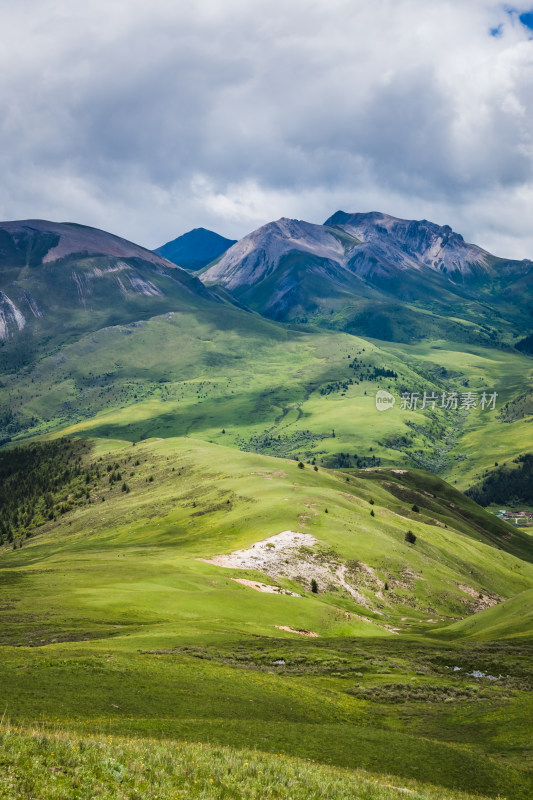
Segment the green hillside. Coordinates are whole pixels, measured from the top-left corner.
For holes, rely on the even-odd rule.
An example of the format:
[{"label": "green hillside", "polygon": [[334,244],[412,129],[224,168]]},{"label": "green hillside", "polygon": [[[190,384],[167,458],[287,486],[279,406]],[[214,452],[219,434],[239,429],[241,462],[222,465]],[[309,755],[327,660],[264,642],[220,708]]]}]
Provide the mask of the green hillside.
[{"label": "green hillside", "polygon": [[485,610],[474,616],[450,625],[439,632],[447,637],[454,637],[473,638],[489,640],[499,640],[515,638],[531,638],[533,634],[533,594],[532,590],[527,590],[501,604]]},{"label": "green hillside", "polygon": [[[134,446],[118,442],[110,448],[100,440],[96,451],[102,459],[80,484],[90,493],[79,498],[68,486],[56,506],[56,519],[47,522],[37,536],[25,537],[23,549],[6,554],[8,566],[23,570],[26,601],[18,602],[18,613],[38,595],[46,608],[46,627],[68,622],[75,631],[92,617],[97,628],[115,621],[116,609],[126,605],[140,624],[127,638],[144,639],[144,617],[176,634],[187,619],[187,637],[213,627],[240,632],[244,615],[249,633],[275,634],[275,624],[311,629],[322,635],[349,634],[390,635],[395,629],[448,621],[533,586],[533,566],[511,554],[514,550],[533,560],[532,541],[480,509],[474,518],[452,502],[445,483],[434,487],[435,499],[394,472],[362,473],[347,480],[345,475],[281,460],[188,440],[164,439]],[[302,596],[271,596],[234,583],[235,572],[199,561],[245,548],[285,530],[310,534],[318,541],[304,557],[282,556],[296,563],[278,585]],[[26,570],[35,560],[47,562],[47,572]],[[319,594],[309,598],[314,572],[321,588]],[[70,578],[65,572],[65,558],[77,565]],[[261,580],[250,566],[239,577]],[[418,537],[411,548],[404,537],[409,529]],[[63,575],[60,588],[54,576],[54,563]],[[335,573],[341,565],[347,589]],[[28,636],[36,621],[32,612]],[[131,580],[138,590],[130,597]],[[174,603],[176,589],[181,602]]]},{"label": "green hillside", "polygon": [[[63,462],[72,465],[52,495],[52,518],[24,533],[23,528],[1,552],[0,593],[2,675],[5,712],[17,724],[74,729],[74,737],[89,733],[176,739],[259,750],[392,777],[393,787],[415,779],[447,787],[454,798],[458,790],[525,799],[531,794],[528,739],[523,735],[530,718],[531,650],[523,638],[516,646],[446,635],[448,627],[490,605],[522,596],[533,589],[533,566],[509,552],[520,547],[525,555],[530,541],[467,500],[457,504],[453,488],[420,472],[360,471],[351,475],[204,442],[169,438],[136,443],[101,439],[65,445]],[[205,562],[246,550],[242,567]],[[492,674],[496,662],[505,678],[495,681],[470,677],[474,669]],[[314,538],[285,543],[282,532]],[[414,545],[404,539],[409,529],[417,536]],[[75,767],[57,765],[67,775]]]},{"label": "green hillside", "polygon": [[[83,336],[35,364],[2,376],[0,389],[2,437],[4,441],[61,431],[78,435],[106,436],[137,441],[150,436],[189,436],[277,456],[315,460],[319,465],[352,468],[380,465],[404,464],[443,474],[464,489],[476,481],[495,462],[518,456],[528,438],[531,414],[526,413],[508,421],[497,411],[527,393],[533,371],[532,359],[520,353],[477,347],[466,348],[445,342],[404,345],[364,340],[347,334],[291,329],[239,310],[210,302],[200,309],[177,312],[130,324],[111,326]],[[498,393],[496,410],[440,410],[442,392]],[[377,389],[391,390],[397,400],[394,409],[377,413],[375,397]],[[418,409],[408,411],[401,408],[401,392],[419,393]],[[437,397],[437,409],[420,409],[424,393]]]},{"label": "green hillside", "polygon": [[469,494],[476,502],[485,507],[492,504],[506,503],[510,500],[516,504],[533,505],[533,453],[528,453],[517,457],[510,465],[498,466],[483,476],[483,480],[469,490]]}]

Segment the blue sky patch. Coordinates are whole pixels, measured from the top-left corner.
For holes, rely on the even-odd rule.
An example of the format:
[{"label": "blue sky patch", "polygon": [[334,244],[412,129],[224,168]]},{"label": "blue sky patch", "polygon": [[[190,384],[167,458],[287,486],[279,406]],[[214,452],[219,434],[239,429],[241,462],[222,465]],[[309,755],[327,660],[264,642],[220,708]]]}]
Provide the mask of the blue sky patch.
[{"label": "blue sky patch", "polygon": [[[519,13],[519,10],[511,6],[506,6],[504,9],[506,14],[510,17],[514,24],[517,20],[525,27],[532,31],[533,31],[533,9]],[[501,23],[499,26],[490,29],[490,34],[495,37],[500,37],[503,33],[503,26]],[[533,36],[529,36],[530,40],[533,39]]]},{"label": "blue sky patch", "polygon": [[519,15],[519,19],[521,23],[529,29],[533,30],[533,11],[528,11],[530,12],[525,12]]}]

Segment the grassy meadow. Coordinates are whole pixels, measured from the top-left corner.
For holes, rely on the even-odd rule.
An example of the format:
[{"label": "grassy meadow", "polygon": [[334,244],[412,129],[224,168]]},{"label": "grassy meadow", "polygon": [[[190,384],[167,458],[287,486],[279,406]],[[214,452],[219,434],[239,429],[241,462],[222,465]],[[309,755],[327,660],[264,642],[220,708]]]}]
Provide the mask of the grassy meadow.
[{"label": "grassy meadow", "polygon": [[[0,398],[10,410],[2,431],[14,442],[33,436],[70,435],[113,438],[139,442],[149,437],[188,436],[252,452],[313,461],[322,466],[356,468],[379,465],[406,464],[443,475],[462,490],[474,484],[486,470],[525,451],[529,441],[531,413],[501,414],[502,407],[515,404],[530,391],[533,374],[530,358],[516,351],[427,340],[413,345],[371,341],[338,332],[284,326],[226,307],[222,319],[212,311],[171,313],[133,324],[108,327],[82,337],[35,363],[1,379]],[[497,410],[448,411],[439,409],[401,409],[401,392],[431,393],[460,392],[498,392]],[[390,390],[397,399],[393,410],[377,412],[375,396],[378,389]],[[382,376],[381,369],[396,377]]]},{"label": "grassy meadow", "polygon": [[[88,441],[83,458],[91,476],[81,497],[74,484],[58,491],[56,513],[16,547],[4,546],[0,558],[2,710],[11,723],[2,738],[5,796],[88,797],[96,791],[110,797],[170,796],[227,797],[288,797],[462,798],[463,793],[526,800],[532,792],[530,729],[532,677],[530,612],[533,577],[531,538],[491,516],[443,482],[416,470],[375,469],[348,472],[329,470],[188,438],[152,439],[136,443],[102,438]],[[315,536],[316,544],[279,555],[287,575],[224,567],[200,560],[245,549],[285,530]],[[194,778],[178,779],[170,754],[178,747],[198,766]],[[235,578],[271,585],[280,593],[261,592]],[[253,773],[234,770],[245,761],[255,765]],[[414,545],[404,540],[408,529],[417,536]],[[319,592],[312,592],[311,576],[318,575]],[[291,574],[291,558],[305,574]],[[336,577],[340,568],[345,579],[354,596]]]},{"label": "grassy meadow", "polygon": [[[450,800],[450,790],[404,779],[399,787],[391,776],[376,777],[362,770],[346,770],[319,765],[310,760],[288,758],[280,754],[269,755],[255,750],[237,750],[225,747],[180,741],[130,738],[111,736],[80,736],[64,731],[28,730],[5,726],[0,733],[4,769],[0,777],[0,791],[3,797],[17,799],[32,796],[47,800],[99,797],[108,800],[123,798],[130,800],[175,800],[182,798],[218,799],[231,797],[237,800],[271,798],[275,800],[344,800],[350,796],[364,800],[392,800],[406,794],[416,800]],[[453,800],[473,800],[473,795],[454,791]],[[478,800],[485,799],[476,793]]]},{"label": "grassy meadow", "polygon": [[[429,340],[410,345],[363,339],[341,332],[280,325],[226,306],[222,315],[206,305],[76,336],[0,381],[4,446],[74,437],[70,475],[50,479],[42,498],[10,508],[11,540],[0,524],[0,650],[2,731],[0,789],[7,798],[103,797],[334,798],[457,800],[478,797],[530,800],[533,789],[531,741],[533,538],[483,510],[460,492],[493,467],[528,449],[531,416],[526,400],[532,378],[531,359],[515,351]],[[497,411],[402,410],[401,392],[475,392],[498,391]],[[376,411],[376,390],[390,390],[397,399],[392,411]],[[310,536],[287,550],[275,536]],[[247,561],[239,569],[222,558],[244,551]],[[269,553],[268,567],[258,554]]]}]

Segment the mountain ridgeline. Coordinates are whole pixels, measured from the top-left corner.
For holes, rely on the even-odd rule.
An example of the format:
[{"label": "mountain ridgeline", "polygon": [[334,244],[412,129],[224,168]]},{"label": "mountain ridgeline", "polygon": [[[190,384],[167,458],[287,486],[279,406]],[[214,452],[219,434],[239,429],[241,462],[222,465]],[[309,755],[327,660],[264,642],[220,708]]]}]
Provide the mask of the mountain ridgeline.
[{"label": "mountain ridgeline", "polygon": [[467,242],[450,228],[426,221],[401,220],[381,213],[351,214],[339,211],[320,225],[284,218],[268,224],[245,236],[202,274],[204,283],[223,287],[236,298],[261,314],[283,321],[311,323],[384,340],[408,342],[428,338],[440,338],[488,344],[503,343],[514,344],[521,333],[532,328],[531,302],[533,298],[533,262],[498,258]]},{"label": "mountain ridgeline", "polygon": [[54,346],[81,332],[217,302],[232,302],[276,321],[312,324],[387,341],[410,342],[428,338],[493,345],[517,345],[526,353],[533,328],[533,262],[498,258],[467,242],[449,227],[429,222],[403,220],[376,212],[353,214],[338,211],[321,225],[283,218],[263,226],[236,242],[199,227],[153,252],[103,231],[76,224],[31,220],[0,223],[0,344],[0,359],[5,368],[28,360],[48,345]]},{"label": "mountain ridgeline", "polygon": [[27,363],[47,351],[86,332],[121,323],[125,324],[166,312],[194,308],[216,300],[214,294],[196,278],[157,254],[109,233],[77,224],[29,220],[0,223],[0,368],[9,369]]}]

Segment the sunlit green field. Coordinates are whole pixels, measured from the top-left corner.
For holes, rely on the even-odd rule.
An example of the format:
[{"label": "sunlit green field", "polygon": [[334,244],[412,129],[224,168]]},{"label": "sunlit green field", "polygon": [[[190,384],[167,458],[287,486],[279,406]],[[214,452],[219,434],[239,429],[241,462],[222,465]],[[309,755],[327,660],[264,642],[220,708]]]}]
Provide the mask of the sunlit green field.
[{"label": "sunlit green field", "polygon": [[530,358],[516,352],[482,348],[474,346],[467,350],[464,345],[454,345],[444,342],[437,343],[423,342],[415,345],[388,344],[387,348],[414,364],[440,364],[448,370],[462,373],[469,380],[469,386],[462,389],[477,392],[479,397],[482,391],[498,392],[496,411],[483,411],[471,412],[465,420],[457,443],[450,453],[450,461],[442,475],[464,489],[473,484],[481,475],[484,469],[492,467],[495,461],[501,463],[510,460],[520,453],[529,451],[533,445],[533,437],[531,431],[531,415],[509,423],[504,422],[498,417],[503,406],[533,387],[533,362]]},{"label": "sunlit green field", "polygon": [[[239,760],[267,763],[256,768],[271,776],[248,784],[255,796],[299,797],[286,789],[287,776],[304,769],[291,759],[304,758],[342,769],[367,771],[354,777],[353,794],[347,793],[345,774],[308,766],[301,774],[309,797],[402,797],[408,787],[420,798],[461,797],[460,791],[526,800],[531,795],[531,613],[523,614],[533,590],[530,538],[488,515],[443,483],[418,472],[362,471],[350,475],[189,439],[152,439],[132,445],[131,442],[96,440],[86,458],[100,466],[103,478],[89,483],[89,497],[35,531],[20,549],[2,549],[0,567],[2,705],[7,719],[24,726],[74,731],[55,747],[29,737],[4,742],[15,772],[34,757],[49,769],[50,752],[62,754],[56,768],[65,774],[48,772],[42,796],[52,796],[48,775],[55,774],[67,797],[73,778],[112,793],[115,780],[84,737],[88,762],[76,754],[80,738],[89,733],[125,736],[133,745],[113,740],[104,746],[114,769],[129,780],[127,797],[143,792],[143,775],[130,767],[141,756],[151,776],[158,758],[167,758],[167,743],[155,749],[141,741],[145,737],[231,746],[247,753],[222,753],[206,748],[195,784],[177,783],[167,759],[161,782],[148,781],[153,792],[176,791],[176,796],[239,797],[244,794],[245,774],[235,791],[226,786],[223,772]],[[358,576],[359,599],[323,581],[315,595],[307,576],[278,577],[198,560],[244,548],[285,530],[312,534],[318,541],[313,564],[345,564]],[[235,577],[261,581],[301,595],[267,594],[236,582]],[[106,465],[119,469],[130,490],[108,483]],[[473,629],[468,626],[481,596],[501,604],[477,612]],[[281,772],[269,758],[249,751],[284,755]],[[31,786],[39,786],[37,769],[24,773]],[[411,546],[404,539],[412,529],[417,541]],[[408,781],[440,785],[434,791]],[[64,759],[74,745],[72,763]]]},{"label": "sunlit green field", "polygon": [[[23,427],[12,438],[63,433],[140,441],[148,437],[189,436],[238,448],[284,457],[314,459],[320,465],[349,467],[406,464],[441,474],[463,490],[477,481],[483,471],[529,448],[531,413],[506,423],[499,414],[504,406],[525,395],[533,384],[532,359],[518,352],[426,341],[413,345],[369,341],[342,333],[285,327],[226,308],[223,327],[213,312],[169,314],[133,325],[109,327],[83,337],[28,369],[3,379],[0,395]],[[496,410],[450,411],[419,408],[424,394],[450,392],[498,392]],[[378,389],[390,390],[397,399],[393,410],[377,412],[374,398]],[[401,407],[401,392],[419,393],[419,407],[410,411]],[[398,376],[371,378],[374,369],[390,370]]]}]

